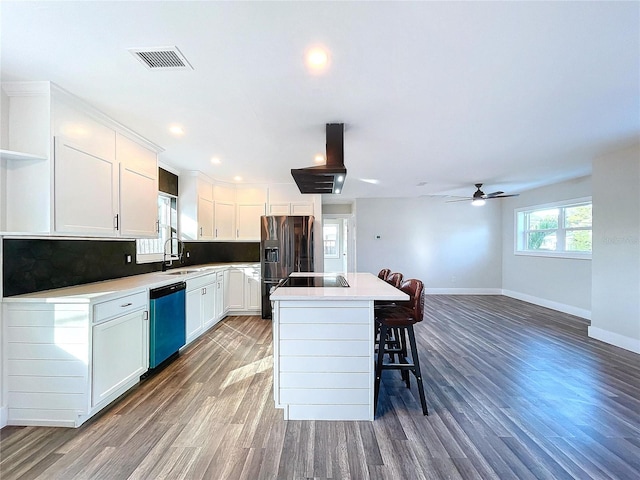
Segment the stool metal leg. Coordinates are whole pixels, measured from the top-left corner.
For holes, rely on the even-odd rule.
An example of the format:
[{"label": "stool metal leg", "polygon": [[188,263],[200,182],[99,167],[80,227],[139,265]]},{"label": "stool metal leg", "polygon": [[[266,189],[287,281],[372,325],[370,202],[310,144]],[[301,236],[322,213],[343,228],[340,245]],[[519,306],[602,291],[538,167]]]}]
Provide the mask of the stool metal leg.
[{"label": "stool metal leg", "polygon": [[417,385],[421,403],[423,412],[424,415],[428,415],[428,411],[427,406],[423,385],[420,367],[419,362],[418,353],[413,326],[412,325],[406,328],[408,333],[411,351],[414,368],[413,371],[416,377]]}]

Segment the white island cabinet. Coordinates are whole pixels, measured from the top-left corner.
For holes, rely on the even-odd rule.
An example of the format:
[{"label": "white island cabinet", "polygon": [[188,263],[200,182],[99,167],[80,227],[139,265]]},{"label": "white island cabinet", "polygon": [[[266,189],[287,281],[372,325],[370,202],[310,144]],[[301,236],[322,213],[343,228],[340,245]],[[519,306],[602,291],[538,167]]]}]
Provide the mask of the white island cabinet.
[{"label": "white island cabinet", "polygon": [[[345,276],[350,287],[279,287],[270,295],[273,302],[274,399],[276,407],[284,409],[284,418],[292,420],[374,420],[374,300],[408,301],[407,295],[371,274],[365,273],[346,273]],[[299,276],[312,276],[315,274],[293,274]]]}]

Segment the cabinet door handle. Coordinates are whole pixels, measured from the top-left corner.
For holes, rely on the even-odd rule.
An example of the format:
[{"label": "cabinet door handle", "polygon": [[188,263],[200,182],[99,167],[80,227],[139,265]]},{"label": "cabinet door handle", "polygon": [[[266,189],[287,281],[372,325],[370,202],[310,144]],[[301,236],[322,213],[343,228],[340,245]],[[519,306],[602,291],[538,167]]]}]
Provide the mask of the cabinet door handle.
[{"label": "cabinet door handle", "polygon": [[156,233],[160,233],[160,220],[157,220],[156,223]]},{"label": "cabinet door handle", "polygon": [[239,229],[237,229],[237,236],[236,234],[237,238],[241,237],[239,235]]},{"label": "cabinet door handle", "polygon": [[206,288],[203,288],[202,291],[202,295],[205,295],[206,293]]},{"label": "cabinet door handle", "polygon": [[203,227],[200,227],[200,235],[202,238],[203,232]]},{"label": "cabinet door handle", "polygon": [[115,229],[115,230],[119,230],[119,214],[116,214],[114,219]]},{"label": "cabinet door handle", "polygon": [[149,316],[149,312],[145,310],[143,313],[143,320],[148,320]]},{"label": "cabinet door handle", "polygon": [[218,235],[218,230],[216,227],[215,232],[215,236],[217,239]]},{"label": "cabinet door handle", "polygon": [[124,303],[126,304],[121,305],[121,308],[124,308],[132,305],[132,303],[130,302],[128,303]]}]

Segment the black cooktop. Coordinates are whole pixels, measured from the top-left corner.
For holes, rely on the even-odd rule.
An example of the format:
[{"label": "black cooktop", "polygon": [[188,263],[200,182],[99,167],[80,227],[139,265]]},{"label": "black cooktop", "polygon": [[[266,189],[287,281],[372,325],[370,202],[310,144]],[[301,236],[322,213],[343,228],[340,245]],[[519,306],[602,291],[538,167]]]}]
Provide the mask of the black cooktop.
[{"label": "black cooktop", "polygon": [[338,275],[336,276],[297,276],[289,277],[279,286],[286,287],[350,287],[344,276]]}]

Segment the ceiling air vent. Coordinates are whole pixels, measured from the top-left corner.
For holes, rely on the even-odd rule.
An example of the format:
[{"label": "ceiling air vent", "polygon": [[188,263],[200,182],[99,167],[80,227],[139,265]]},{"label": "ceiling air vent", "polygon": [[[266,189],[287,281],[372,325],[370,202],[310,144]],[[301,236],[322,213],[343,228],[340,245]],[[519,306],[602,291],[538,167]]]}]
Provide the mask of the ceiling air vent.
[{"label": "ceiling air vent", "polygon": [[128,50],[149,70],[192,70],[194,69],[177,47],[132,48]]}]

